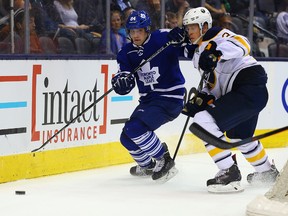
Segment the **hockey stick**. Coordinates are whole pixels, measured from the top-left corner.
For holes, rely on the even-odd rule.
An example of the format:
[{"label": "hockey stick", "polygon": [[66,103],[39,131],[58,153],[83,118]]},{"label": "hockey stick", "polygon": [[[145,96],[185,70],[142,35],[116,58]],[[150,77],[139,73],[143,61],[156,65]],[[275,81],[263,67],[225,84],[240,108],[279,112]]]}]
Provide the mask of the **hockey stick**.
[{"label": "hockey stick", "polygon": [[265,138],[284,131],[287,130],[288,130],[288,126],[283,127],[278,129],[273,130],[269,132],[252,137],[247,138],[237,142],[233,142],[233,143],[225,141],[217,137],[210,133],[198,124],[193,122],[189,128],[190,131],[199,138],[212,145],[222,149],[229,149],[246,144],[250,142]]},{"label": "hockey stick", "polygon": [[[186,120],[182,131],[177,145],[176,148],[173,158],[174,161],[175,159],[181,144],[188,124],[190,119],[190,116],[188,116]],[[202,75],[199,83],[197,89],[196,88],[192,88],[191,90],[191,94],[189,94],[188,99],[189,101],[189,97],[190,99],[192,93],[194,93],[194,98],[196,98],[198,94],[198,93],[203,87],[203,83],[205,75],[205,73],[204,71]]]},{"label": "hockey stick", "polygon": [[[33,150],[30,152],[35,152],[41,149],[45,146],[55,137],[71,124],[75,121],[82,115],[86,112],[93,107],[106,96],[114,90],[114,88],[112,87],[90,105],[77,115],[71,120],[63,127],[59,130],[52,136],[41,145],[40,147]],[[160,48],[147,59],[142,62],[139,66],[134,69],[134,70],[130,75],[134,74],[143,66],[148,62],[150,61],[160,53],[173,43],[173,41],[168,41],[167,43]]]}]

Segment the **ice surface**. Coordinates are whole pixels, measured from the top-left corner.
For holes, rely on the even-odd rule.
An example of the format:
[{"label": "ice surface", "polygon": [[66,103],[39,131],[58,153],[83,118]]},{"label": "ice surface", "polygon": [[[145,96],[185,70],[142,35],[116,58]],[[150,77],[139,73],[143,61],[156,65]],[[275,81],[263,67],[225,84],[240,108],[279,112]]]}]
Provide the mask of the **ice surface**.
[{"label": "ice surface", "polygon": [[[246,205],[258,195],[263,195],[271,186],[251,186],[246,181],[247,174],[254,171],[253,167],[249,165],[238,151],[236,151],[238,162],[243,177],[242,184],[245,188],[245,192],[230,194],[212,194],[207,192],[206,187],[206,180],[214,176],[218,170],[207,153],[192,154],[185,156],[178,156],[176,159],[176,166],[180,172],[174,178],[163,184],[158,184],[154,182],[149,178],[139,178],[130,176],[129,171],[130,167],[135,164],[127,164],[109,167],[33,179],[0,184],[0,212],[1,216],[76,216],[108,216],[112,215],[129,216],[145,216],[149,215],[158,216],[243,216],[245,215]],[[280,170],[288,158],[288,148],[283,148],[279,149],[267,149],[270,158],[275,160],[276,167]],[[26,195],[15,195],[15,190],[22,190],[26,191]]]}]

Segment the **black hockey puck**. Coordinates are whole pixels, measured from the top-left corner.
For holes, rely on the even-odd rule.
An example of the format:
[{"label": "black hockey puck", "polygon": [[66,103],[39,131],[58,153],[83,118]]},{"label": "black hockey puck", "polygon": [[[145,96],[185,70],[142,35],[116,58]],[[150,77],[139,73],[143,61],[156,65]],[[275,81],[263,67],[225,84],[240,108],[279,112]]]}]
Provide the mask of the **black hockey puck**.
[{"label": "black hockey puck", "polygon": [[15,194],[18,195],[25,195],[27,193],[24,191],[15,191]]}]

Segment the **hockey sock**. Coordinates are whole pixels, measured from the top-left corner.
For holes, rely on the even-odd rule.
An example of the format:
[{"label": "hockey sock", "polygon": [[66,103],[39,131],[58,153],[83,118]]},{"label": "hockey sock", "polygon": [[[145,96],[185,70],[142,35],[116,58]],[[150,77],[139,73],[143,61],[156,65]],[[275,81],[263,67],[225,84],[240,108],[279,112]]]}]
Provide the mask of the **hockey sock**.
[{"label": "hockey sock", "polygon": [[152,158],[146,153],[140,149],[138,145],[133,142],[126,134],[122,132],[120,138],[120,140],[122,144],[128,151],[133,158],[138,164],[138,165],[142,167],[146,167],[150,165]]},{"label": "hockey sock", "polygon": [[140,149],[150,156],[157,159],[161,157],[164,153],[164,148],[156,134],[152,131],[141,121],[139,119],[133,118],[126,122],[124,129],[125,134],[136,144],[138,145]]},{"label": "hockey sock", "polygon": [[[233,159],[232,158],[232,154],[230,150],[224,150],[213,146],[213,143],[208,143],[204,142],[205,146],[206,149],[210,156],[221,171],[222,170],[227,169],[231,167],[234,163]],[[212,134],[223,139],[225,139],[225,137],[223,133],[216,124],[214,119],[207,111],[204,111],[197,113],[194,118],[194,122],[198,124],[203,127]]]},{"label": "hockey sock", "polygon": [[271,169],[271,164],[268,159],[268,155],[267,155],[265,150],[263,147],[262,143],[259,141],[254,141],[243,145],[238,147],[238,148],[244,156],[249,163],[254,167],[257,172],[262,172],[267,171]]}]

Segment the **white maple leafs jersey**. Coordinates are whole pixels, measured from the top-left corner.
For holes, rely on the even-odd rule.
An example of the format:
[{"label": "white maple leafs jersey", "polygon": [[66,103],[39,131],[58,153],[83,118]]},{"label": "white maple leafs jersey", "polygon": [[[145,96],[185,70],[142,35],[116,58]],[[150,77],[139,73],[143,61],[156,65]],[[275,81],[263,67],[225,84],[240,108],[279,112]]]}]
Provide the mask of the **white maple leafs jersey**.
[{"label": "white maple leafs jersey", "polygon": [[208,30],[204,36],[201,44],[199,45],[198,50],[195,51],[194,56],[192,60],[194,65],[194,67],[198,69],[199,58],[202,52],[205,48],[208,43],[213,40],[217,45],[216,50],[222,51],[222,56],[221,56],[213,73],[210,73],[209,77],[205,78],[206,82],[206,86],[204,91],[208,91],[218,98],[227,93],[231,91],[234,81],[239,71],[245,68],[253,66],[258,64],[256,60],[250,55],[250,44],[247,38],[241,35],[238,35],[227,29],[223,29],[219,27],[213,27]]},{"label": "white maple leafs jersey", "polygon": [[[163,98],[167,100],[183,100],[185,91],[184,86],[185,80],[180,70],[179,61],[178,59],[179,55],[183,56],[183,51],[177,47],[169,46],[150,61],[140,68],[135,75],[141,102],[157,98]],[[119,52],[117,56],[118,69],[118,73],[128,72],[131,73],[143,62],[168,42],[167,36],[168,32],[163,30],[157,30],[150,34],[142,46],[136,46],[135,44],[131,43],[126,44]]]}]

